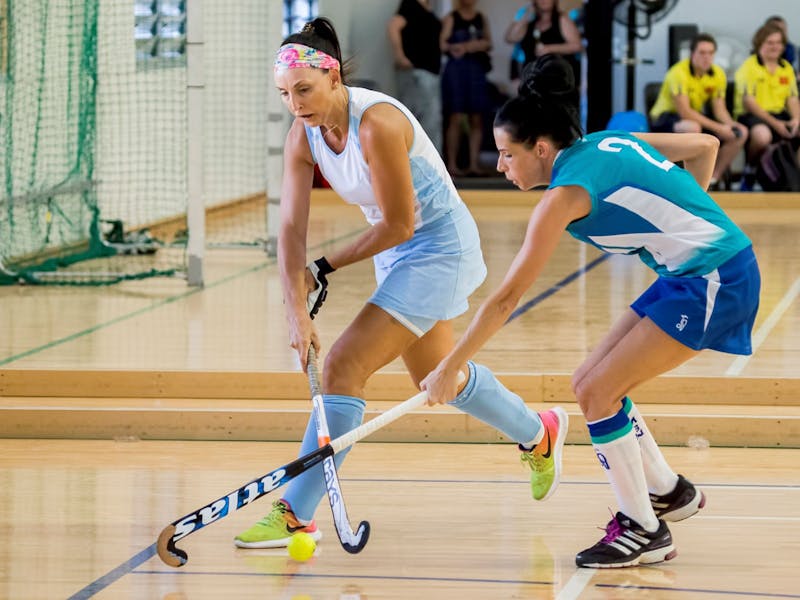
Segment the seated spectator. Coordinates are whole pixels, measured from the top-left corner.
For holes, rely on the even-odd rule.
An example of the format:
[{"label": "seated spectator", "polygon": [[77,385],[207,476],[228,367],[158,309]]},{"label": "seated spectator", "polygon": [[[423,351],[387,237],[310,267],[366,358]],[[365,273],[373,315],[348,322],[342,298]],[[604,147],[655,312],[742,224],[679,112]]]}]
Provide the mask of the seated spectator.
[{"label": "seated spectator", "polygon": [[768,18],[765,22],[765,24],[771,23],[779,26],[783,31],[786,37],[786,45],[782,56],[794,69],[796,73],[800,71],[800,63],[798,63],[798,53],[797,46],[789,40],[788,25],[785,19],[777,14]]},{"label": "seated spectator", "polygon": [[725,100],[727,80],[723,69],[713,64],[717,46],[714,37],[702,32],[692,39],[690,57],[678,62],[669,69],[660,90],[659,96],[650,112],[651,129],[655,132],[697,133],[702,131],[717,136],[721,143],[711,180],[710,189],[718,189],[720,181],[735,157],[742,149],[748,136],[747,127],[735,121],[727,109]]},{"label": "seated spectator", "polygon": [[431,9],[428,0],[401,0],[397,13],[393,15],[389,21],[387,29],[394,56],[396,75],[397,98],[415,115],[438,151],[442,153],[442,117],[440,72],[441,68],[441,54],[440,43],[441,21]]},{"label": "seated spectator", "polygon": [[798,87],[794,69],[782,56],[786,43],[786,34],[778,25],[767,23],[759,28],[753,37],[753,54],[744,61],[735,74],[736,92],[734,113],[740,122],[747,126],[750,134],[747,146],[747,164],[742,189],[752,189],[759,159],[769,144],[782,140],[790,140],[796,150],[800,145],[800,101],[798,97]]},{"label": "seated spectator", "polygon": [[[455,9],[443,18],[440,40],[441,50],[449,55],[442,76],[442,91],[443,107],[447,121],[445,133],[446,165],[452,176],[480,176],[485,174],[480,166],[480,153],[483,135],[483,115],[489,107],[488,87],[486,74],[491,68],[490,56],[491,40],[488,21],[476,7],[477,0],[454,0]],[[468,146],[469,164],[466,173],[458,166],[458,156],[463,124],[466,119],[468,130]]]},{"label": "seated spectator", "polygon": [[580,87],[580,55],[583,50],[580,32],[576,24],[567,14],[559,11],[558,0],[531,0],[527,5],[520,8],[506,30],[505,39],[508,43],[518,45],[524,57],[522,66],[534,61],[540,56],[547,54],[558,54],[568,62],[572,68],[575,77],[576,87]]}]

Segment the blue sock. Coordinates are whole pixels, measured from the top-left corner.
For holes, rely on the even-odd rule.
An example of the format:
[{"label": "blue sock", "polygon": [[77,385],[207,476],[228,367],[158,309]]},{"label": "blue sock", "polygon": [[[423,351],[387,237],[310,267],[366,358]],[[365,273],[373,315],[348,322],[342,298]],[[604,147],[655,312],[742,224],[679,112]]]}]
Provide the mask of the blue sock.
[{"label": "blue sock", "polygon": [[[327,494],[322,462],[291,481],[283,498],[290,506],[295,515],[303,521],[310,521],[320,501]],[[325,412],[331,439],[335,439],[360,425],[364,416],[365,401],[355,397],[339,395],[323,395]],[[318,449],[318,443],[313,414],[307,426],[300,449],[299,457]],[[337,470],[350,448],[336,454],[334,458]]]},{"label": "blue sock", "polygon": [[538,415],[526,406],[522,399],[502,385],[487,367],[469,361],[467,365],[469,370],[469,379],[467,384],[454,400],[449,403],[460,410],[494,427],[519,444],[529,444],[538,438],[542,428],[541,421]]}]

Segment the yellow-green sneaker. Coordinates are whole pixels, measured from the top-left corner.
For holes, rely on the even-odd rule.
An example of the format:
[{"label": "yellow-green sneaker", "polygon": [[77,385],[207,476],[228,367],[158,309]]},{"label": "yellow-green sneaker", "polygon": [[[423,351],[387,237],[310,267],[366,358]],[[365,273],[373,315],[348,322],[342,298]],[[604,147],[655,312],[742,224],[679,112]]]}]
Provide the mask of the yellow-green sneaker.
[{"label": "yellow-green sneaker", "polygon": [[280,500],[274,502],[272,511],[254,525],[234,538],[234,544],[241,548],[275,548],[287,546],[291,538],[295,533],[304,532],[310,534],[315,541],[319,541],[322,537],[322,533],[317,527],[313,519],[308,525],[303,525],[294,514],[286,501]]},{"label": "yellow-green sneaker", "polygon": [[530,452],[520,446],[521,453],[520,461],[531,468],[531,489],[533,498],[538,501],[546,500],[554,493],[560,481],[561,474],[562,452],[568,428],[568,416],[562,408],[558,407],[539,413],[544,429],[543,439]]}]

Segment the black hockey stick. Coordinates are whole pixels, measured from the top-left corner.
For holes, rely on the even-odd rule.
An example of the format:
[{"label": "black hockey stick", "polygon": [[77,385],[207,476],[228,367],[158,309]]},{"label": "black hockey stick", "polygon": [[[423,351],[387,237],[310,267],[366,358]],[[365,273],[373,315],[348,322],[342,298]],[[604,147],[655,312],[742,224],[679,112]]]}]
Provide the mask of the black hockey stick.
[{"label": "black hockey stick", "polygon": [[228,494],[176,520],[162,530],[157,541],[157,553],[164,563],[173,567],[180,567],[188,561],[187,553],[176,546],[176,542],[204,527],[225,517],[287,483],[294,478],[323,461],[394,421],[411,411],[422,406],[427,401],[427,392],[421,392],[416,395],[325,445],[256,479],[249,482]]},{"label": "black hockey stick", "polygon": [[[343,497],[333,456],[328,456],[323,459],[323,468],[326,488],[335,526],[342,547],[348,552],[354,554],[358,553],[364,548],[368,541],[370,530],[370,524],[366,521],[361,521],[356,532],[352,530]],[[307,369],[313,404],[313,411],[319,446],[323,447],[330,442],[330,434],[328,429],[319,377],[316,352],[312,344],[308,352],[308,365]]]}]

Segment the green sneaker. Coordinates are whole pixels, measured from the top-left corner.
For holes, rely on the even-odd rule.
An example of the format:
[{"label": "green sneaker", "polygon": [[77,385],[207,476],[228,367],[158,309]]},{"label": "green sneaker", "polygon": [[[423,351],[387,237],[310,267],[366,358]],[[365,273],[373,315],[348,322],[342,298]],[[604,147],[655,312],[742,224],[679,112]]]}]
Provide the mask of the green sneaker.
[{"label": "green sneaker", "polygon": [[283,500],[274,501],[272,511],[258,522],[247,530],[235,537],[234,544],[241,548],[275,548],[287,546],[291,538],[295,533],[302,532],[308,533],[317,542],[323,537],[314,520],[306,525],[301,524],[292,511],[288,503]]},{"label": "green sneaker", "polygon": [[539,413],[544,429],[544,437],[530,452],[520,446],[521,453],[520,461],[531,468],[531,489],[533,498],[538,501],[546,500],[553,494],[558,486],[561,474],[562,452],[568,428],[568,416],[562,408],[558,407]]}]

